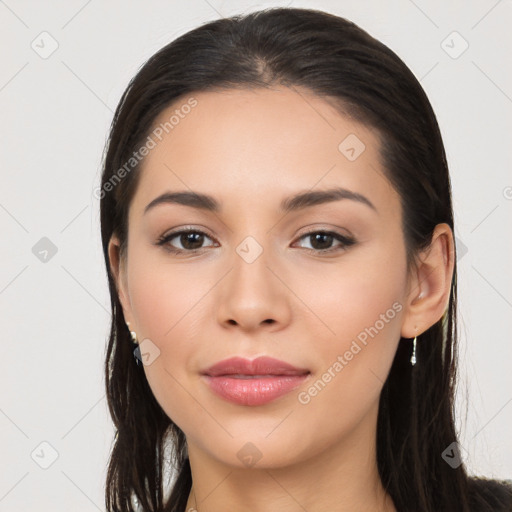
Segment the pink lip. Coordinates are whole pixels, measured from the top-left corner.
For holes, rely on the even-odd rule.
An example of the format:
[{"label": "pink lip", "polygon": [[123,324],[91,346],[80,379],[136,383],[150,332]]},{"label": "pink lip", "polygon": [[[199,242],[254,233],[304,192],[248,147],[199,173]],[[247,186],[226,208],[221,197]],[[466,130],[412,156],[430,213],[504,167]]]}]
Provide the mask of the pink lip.
[{"label": "pink lip", "polygon": [[[240,357],[234,357],[215,364],[203,373],[203,377],[211,390],[221,397],[231,402],[241,405],[255,406],[270,402],[300,386],[308,377],[310,373],[307,369],[295,367],[283,361],[268,357],[260,357],[251,361]],[[257,375],[262,377],[249,377]]]}]

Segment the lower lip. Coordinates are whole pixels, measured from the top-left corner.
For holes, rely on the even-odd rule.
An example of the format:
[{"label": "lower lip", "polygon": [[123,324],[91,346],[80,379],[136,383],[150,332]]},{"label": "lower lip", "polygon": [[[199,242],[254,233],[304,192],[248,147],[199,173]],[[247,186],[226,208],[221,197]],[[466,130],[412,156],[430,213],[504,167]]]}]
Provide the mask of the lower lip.
[{"label": "lower lip", "polygon": [[212,391],[227,401],[241,405],[252,406],[262,405],[270,402],[290,392],[298,387],[308,378],[309,374],[303,375],[273,376],[262,378],[236,378],[228,375],[214,377],[206,375],[203,376]]}]

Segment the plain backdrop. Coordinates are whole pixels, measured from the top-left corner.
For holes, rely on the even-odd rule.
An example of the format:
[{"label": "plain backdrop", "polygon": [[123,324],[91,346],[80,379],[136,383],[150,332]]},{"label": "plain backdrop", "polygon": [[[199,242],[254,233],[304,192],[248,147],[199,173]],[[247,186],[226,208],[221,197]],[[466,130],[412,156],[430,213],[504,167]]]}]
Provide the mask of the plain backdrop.
[{"label": "plain backdrop", "polygon": [[512,242],[511,238],[512,202],[512,73],[510,68],[512,1],[488,0],[470,2],[418,1],[300,1],[274,2],[205,0],[134,2],[86,0],[35,2],[10,0],[0,1],[0,130],[1,156],[0,215],[1,237],[0,294],[1,335],[0,408],[1,448],[0,511],[104,511],[103,487],[113,431],[104,393],[103,362],[110,317],[109,298],[100,240],[99,203],[92,192],[99,183],[102,152],[112,115],[120,96],[137,69],[156,51],[176,37],[209,20],[273,6],[315,7],[350,19],[395,51],[419,78],[435,110],[444,139],[452,179],[458,252],[461,364],[457,401],[457,422],[465,461],[471,473],[499,478],[512,478],[512,339]]}]

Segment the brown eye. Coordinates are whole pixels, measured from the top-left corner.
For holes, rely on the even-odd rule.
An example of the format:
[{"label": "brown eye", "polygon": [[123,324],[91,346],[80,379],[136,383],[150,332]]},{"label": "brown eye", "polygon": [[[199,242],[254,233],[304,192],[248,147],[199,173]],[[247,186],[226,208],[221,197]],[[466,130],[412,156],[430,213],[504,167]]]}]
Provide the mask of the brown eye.
[{"label": "brown eye", "polygon": [[[165,246],[169,251],[177,253],[194,252],[204,248],[203,246],[205,238],[210,239],[203,231],[189,229],[174,232],[163,236],[158,240],[157,245]],[[175,247],[175,243],[181,244],[181,247]],[[171,245],[171,240],[178,240]]]},{"label": "brown eye", "polygon": [[204,235],[200,233],[196,232],[186,232],[188,233],[183,233],[179,235],[179,240],[182,245],[185,249],[191,250],[200,249],[204,241]]},{"label": "brown eye", "polygon": [[[325,231],[315,231],[304,234],[299,239],[310,239],[311,248],[306,247],[308,250],[319,253],[326,252],[332,252],[346,248],[356,243],[354,239],[335,232]],[[332,247],[333,242],[338,241],[338,246]]]},{"label": "brown eye", "polygon": [[[178,254],[192,253],[197,252],[208,247],[203,245],[206,239],[211,239],[207,234],[200,230],[194,229],[188,229],[186,230],[176,231],[163,236],[158,240],[157,245],[166,247],[170,252]],[[330,231],[312,231],[301,236],[300,240],[309,238],[311,247],[305,247],[306,250],[315,253],[328,253],[343,250],[356,243],[355,239]],[[332,246],[334,242],[338,242],[337,245]],[[178,243],[181,247],[174,245]],[[176,239],[174,243],[170,242]]]}]

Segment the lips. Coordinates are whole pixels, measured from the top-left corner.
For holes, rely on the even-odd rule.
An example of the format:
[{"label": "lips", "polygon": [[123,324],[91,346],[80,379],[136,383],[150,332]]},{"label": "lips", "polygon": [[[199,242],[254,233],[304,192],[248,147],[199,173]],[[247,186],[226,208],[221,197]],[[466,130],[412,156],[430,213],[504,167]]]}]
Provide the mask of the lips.
[{"label": "lips", "polygon": [[310,370],[295,367],[288,363],[276,359],[263,356],[252,361],[238,357],[231,358],[217,363],[202,373],[202,378],[213,393],[225,400],[238,405],[251,406],[258,406],[263,405],[289,393],[304,383],[310,376]]},{"label": "lips", "polygon": [[218,362],[203,372],[201,373],[212,377],[225,376],[229,376],[241,378],[253,378],[257,376],[263,377],[274,376],[290,376],[305,375],[310,373],[308,369],[302,368],[298,368],[286,362],[269,357],[264,356],[251,360],[239,357],[234,357]]}]

